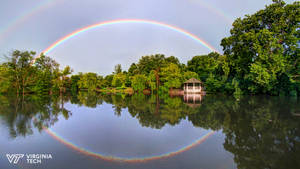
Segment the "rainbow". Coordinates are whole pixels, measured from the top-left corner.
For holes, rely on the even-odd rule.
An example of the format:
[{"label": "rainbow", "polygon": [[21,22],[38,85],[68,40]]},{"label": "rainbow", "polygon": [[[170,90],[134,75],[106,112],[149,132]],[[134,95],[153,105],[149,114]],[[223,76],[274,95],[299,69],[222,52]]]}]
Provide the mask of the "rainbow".
[{"label": "rainbow", "polygon": [[57,47],[66,41],[82,33],[93,29],[111,25],[119,24],[132,23],[136,23],[149,24],[164,27],[171,30],[178,32],[194,40],[202,45],[211,51],[213,51],[217,52],[217,50],[206,42],[195,35],[185,30],[178,27],[173,26],[168,24],[156,21],[151,20],[139,19],[120,19],[118,20],[114,20],[102,22],[84,27],[73,32],[65,36],[58,40],[47,48],[41,53],[44,53],[46,55],[56,48]]},{"label": "rainbow", "polygon": [[234,20],[233,17],[225,13],[224,13],[222,9],[218,8],[214,5],[211,4],[213,3],[208,3],[207,1],[203,0],[187,0],[191,3],[198,4],[196,5],[201,4],[199,5],[205,8],[211,12],[224,19],[225,22],[231,25],[232,24]]},{"label": "rainbow", "polygon": [[155,156],[151,156],[142,158],[127,158],[111,156],[106,156],[99,153],[93,152],[91,151],[74,144],[71,142],[65,139],[61,136],[50,129],[45,127],[44,128],[44,132],[45,130],[48,134],[61,143],[72,149],[77,151],[83,154],[97,158],[107,161],[114,162],[122,162],[135,163],[146,162],[159,159],[168,158],[189,150],[196,146],[201,144],[202,143],[215,133],[215,131],[211,131],[206,134],[198,139],[192,143],[178,150],[171,152]]},{"label": "rainbow", "polygon": [[44,1],[36,5],[36,6],[20,15],[12,20],[7,24],[0,29],[0,39],[4,39],[9,33],[19,27],[19,25],[23,23],[31,17],[39,12],[40,12],[55,5],[59,2],[65,1],[63,0],[44,0]]}]

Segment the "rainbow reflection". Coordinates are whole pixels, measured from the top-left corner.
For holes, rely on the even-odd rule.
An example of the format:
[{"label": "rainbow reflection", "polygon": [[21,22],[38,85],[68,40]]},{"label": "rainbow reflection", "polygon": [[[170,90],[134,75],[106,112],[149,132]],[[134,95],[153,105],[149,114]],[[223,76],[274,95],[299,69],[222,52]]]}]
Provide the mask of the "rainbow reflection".
[{"label": "rainbow reflection", "polygon": [[112,156],[108,156],[88,150],[73,143],[65,139],[61,136],[55,132],[48,128],[44,128],[44,132],[45,130],[48,134],[61,143],[69,147],[74,150],[86,155],[102,159],[103,160],[113,162],[124,162],[133,163],[146,162],[150,161],[155,160],[172,157],[179,154],[189,150],[196,146],[201,144],[202,143],[215,133],[215,131],[211,131],[198,139],[192,143],[178,150],[159,155],[146,157],[138,158],[127,158]]}]

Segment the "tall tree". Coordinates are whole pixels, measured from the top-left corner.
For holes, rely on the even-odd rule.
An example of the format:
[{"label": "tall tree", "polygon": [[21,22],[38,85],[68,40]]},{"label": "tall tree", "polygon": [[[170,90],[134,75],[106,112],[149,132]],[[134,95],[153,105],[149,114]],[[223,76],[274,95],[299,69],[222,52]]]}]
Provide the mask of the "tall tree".
[{"label": "tall tree", "polygon": [[35,83],[32,89],[33,92],[42,94],[43,93],[49,93],[52,87],[52,81],[54,77],[55,72],[58,72],[59,70],[59,64],[54,60],[49,57],[44,55],[45,54],[41,54],[41,56],[35,59],[35,61],[33,65],[35,68]]},{"label": "tall tree", "polygon": [[71,82],[70,86],[72,94],[73,93],[77,93],[79,89],[79,82],[81,78],[81,76],[79,75],[72,75],[71,78],[70,84]]},{"label": "tall tree", "polygon": [[[251,92],[252,93],[264,93],[277,94],[286,87],[281,87],[289,83],[290,91],[295,89],[293,78],[299,76],[299,59],[300,17],[300,6],[299,1],[287,5],[283,0],[273,0],[273,4],[272,4],[252,15],[248,15],[243,19],[239,18],[233,23],[233,27],[230,32],[231,36],[223,39],[221,43],[224,49],[224,53],[228,58],[229,66],[231,67],[229,75],[236,78],[241,83],[239,83],[242,90]],[[288,78],[281,78],[284,76]]]},{"label": "tall tree", "polygon": [[189,71],[187,71],[183,73],[183,79],[184,81],[188,80],[192,78],[194,78],[198,79],[199,77],[197,73]]},{"label": "tall tree", "polygon": [[150,71],[150,72],[147,78],[148,83],[150,87],[152,93],[155,92],[153,91],[157,89],[156,75],[157,77],[156,72],[157,71],[154,70]]},{"label": "tall tree", "polygon": [[111,87],[112,85],[112,83],[114,75],[109,75],[105,76],[105,77],[103,81],[103,87]]},{"label": "tall tree", "polygon": [[146,87],[147,77],[145,75],[141,74],[136,74],[138,75],[134,75],[132,78],[131,83],[132,81],[132,86],[134,90],[139,92],[143,91]]},{"label": "tall tree", "polygon": [[55,72],[55,78],[53,80],[54,86],[58,88],[59,90],[60,95],[66,91],[66,86],[69,82],[70,80],[68,76],[69,75],[74,71],[68,66],[66,66],[63,70]]},{"label": "tall tree", "polygon": [[133,62],[128,70],[128,74],[132,76],[136,74],[140,73],[138,68],[136,64],[134,63]]},{"label": "tall tree", "polygon": [[147,75],[149,74],[151,70],[158,70],[165,62],[165,56],[161,54],[155,54],[157,55],[143,56],[141,57],[137,65],[138,69],[139,69],[140,73]]},{"label": "tall tree", "polygon": [[182,82],[182,76],[181,72],[179,68],[176,64],[172,63],[167,66],[162,68],[161,73],[161,79],[164,84],[164,85],[167,89],[171,88],[179,88],[181,86]]},{"label": "tall tree", "polygon": [[195,72],[197,73],[202,81],[205,81],[208,77],[210,73],[214,73],[218,66],[218,62],[217,60],[219,56],[219,54],[214,52],[207,55],[194,56],[188,63],[187,69],[190,71]]},{"label": "tall tree", "polygon": [[21,91],[23,95],[24,95],[27,90],[28,90],[29,86],[33,84],[34,80],[33,76],[34,70],[34,69],[31,65],[33,61],[34,56],[36,53],[32,51],[25,51],[23,52],[18,50],[14,50],[16,51],[13,51],[9,60],[6,64],[9,71],[9,76],[11,79],[12,85],[16,90],[17,96]]},{"label": "tall tree", "polygon": [[122,72],[122,69],[121,64],[117,64],[116,66],[115,64],[114,73],[115,74],[117,74]]},{"label": "tall tree", "polygon": [[8,69],[7,65],[0,65],[0,93],[5,93],[9,91],[10,88],[11,90],[11,82],[9,76],[9,67]]},{"label": "tall tree", "polygon": [[88,72],[90,73],[86,73],[81,76],[79,81],[78,82],[79,88],[83,89],[87,89],[89,93],[90,92],[94,91],[96,90],[100,80],[97,74],[95,73],[94,73]]},{"label": "tall tree", "polygon": [[119,74],[115,74],[113,77],[112,82],[112,86],[115,87],[125,87],[126,77],[126,75],[122,73],[117,73]]}]

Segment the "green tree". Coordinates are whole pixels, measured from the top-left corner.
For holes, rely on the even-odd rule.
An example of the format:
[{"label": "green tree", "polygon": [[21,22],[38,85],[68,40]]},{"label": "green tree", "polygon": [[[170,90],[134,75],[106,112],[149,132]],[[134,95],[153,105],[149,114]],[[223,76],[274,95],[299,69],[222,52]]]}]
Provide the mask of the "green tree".
[{"label": "green tree", "polygon": [[122,72],[122,69],[121,64],[117,64],[114,69],[114,74],[118,74]]},{"label": "green tree", "polygon": [[196,72],[199,76],[202,81],[205,81],[208,77],[210,73],[214,73],[218,66],[218,62],[217,60],[219,56],[219,54],[214,52],[207,55],[195,56],[191,59],[193,60],[188,61],[187,68],[189,71]]},{"label": "green tree", "polygon": [[59,90],[60,95],[62,95],[62,93],[66,92],[66,88],[67,84],[70,84],[70,80],[68,76],[69,75],[74,71],[68,66],[66,66],[63,70],[57,71],[55,72],[53,82],[52,80],[54,88],[58,88]]},{"label": "green tree", "polygon": [[182,80],[182,76],[181,72],[179,68],[176,64],[172,63],[167,66],[162,68],[161,71],[161,79],[164,84],[164,87],[168,88],[166,89],[179,88],[181,86]]},{"label": "green tree", "polygon": [[285,2],[280,0],[273,0],[274,3],[259,11],[252,15],[248,15],[243,19],[239,18],[233,23],[233,27],[230,32],[231,36],[223,39],[221,43],[224,49],[224,52],[227,58],[230,69],[229,75],[232,79],[234,77],[240,82],[239,87],[244,91],[254,93],[261,93],[278,94],[287,87],[286,84],[289,84],[290,90],[298,90],[294,78],[299,75],[299,46],[300,24],[299,25],[300,7],[298,1],[291,4],[285,4]]},{"label": "green tree", "polygon": [[211,73],[210,75],[209,73],[209,75],[205,82],[206,90],[207,92],[214,93],[220,92],[220,90],[223,86],[224,83],[216,78],[216,75],[215,75]]},{"label": "green tree", "polygon": [[184,81],[188,80],[192,78],[194,78],[198,79],[199,77],[197,73],[189,71],[187,71],[183,73],[183,79]]},{"label": "green tree", "polygon": [[79,89],[79,82],[81,78],[81,76],[79,75],[72,75],[71,78],[70,84],[71,82],[70,87],[70,89],[72,93],[77,93]]},{"label": "green tree", "polygon": [[172,63],[176,65],[181,69],[183,68],[183,64],[180,63],[179,59],[174,56],[170,56],[170,57],[165,58],[164,63],[165,65],[168,64]]},{"label": "green tree", "polygon": [[33,88],[32,86],[32,90],[34,93],[45,94],[51,92],[52,85],[52,81],[56,72],[59,72],[59,64],[54,60],[49,57],[44,55],[45,54],[41,54],[38,58],[36,58],[34,63],[33,65],[35,68],[35,74],[34,72],[35,82]]},{"label": "green tree", "polygon": [[23,95],[23,97],[25,93],[34,82],[34,76],[33,78],[34,73],[34,69],[31,65],[33,61],[34,56],[36,53],[32,51],[25,51],[23,52],[18,50],[14,50],[16,51],[13,51],[9,60],[5,65],[7,65],[10,81],[16,92],[18,95],[21,91]]},{"label": "green tree", "polygon": [[133,62],[128,70],[128,74],[132,76],[136,74],[139,74],[140,73],[138,68],[136,64],[134,63]]},{"label": "green tree", "polygon": [[112,82],[112,86],[115,87],[125,87],[126,77],[126,75],[122,73],[117,73],[119,74],[115,74],[113,77]]},{"label": "green tree", "polygon": [[148,84],[150,87],[152,93],[153,95],[154,90],[158,89],[157,88],[156,81],[156,72],[157,71],[154,70],[150,71],[150,72],[147,78]]},{"label": "green tree", "polygon": [[9,71],[7,65],[0,65],[0,93],[4,93],[8,92],[11,88],[11,82],[9,76]]},{"label": "green tree", "polygon": [[109,75],[105,76],[105,78],[103,80],[103,87],[111,87],[112,85],[112,83],[114,75]]},{"label": "green tree", "polygon": [[134,90],[139,92],[143,91],[146,87],[147,77],[145,75],[141,74],[136,74],[138,75],[134,75],[131,80],[131,83]]},{"label": "green tree", "polygon": [[88,72],[90,73],[86,73],[81,76],[79,82],[78,80],[78,85],[80,89],[87,89],[89,93],[90,92],[94,91],[96,90],[100,80],[97,74],[95,73],[94,73]]},{"label": "green tree", "polygon": [[138,68],[140,73],[147,75],[149,74],[151,70],[157,70],[161,68],[165,62],[165,56],[161,54],[155,54],[157,55],[143,56],[141,57],[137,65]]}]

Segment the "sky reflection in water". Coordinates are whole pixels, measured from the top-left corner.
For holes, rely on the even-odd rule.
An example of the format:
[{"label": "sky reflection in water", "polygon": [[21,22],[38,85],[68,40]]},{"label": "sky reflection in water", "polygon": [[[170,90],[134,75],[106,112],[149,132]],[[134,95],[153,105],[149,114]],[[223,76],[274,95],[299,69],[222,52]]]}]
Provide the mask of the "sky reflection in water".
[{"label": "sky reflection in water", "polygon": [[[297,168],[299,164],[299,118],[297,114],[299,110],[299,100],[290,98],[268,97],[246,97],[237,102],[232,97],[218,96],[206,96],[196,107],[187,104],[179,97],[133,95],[135,96],[107,95],[101,95],[82,93],[76,96],[66,96],[62,98],[43,98],[35,96],[26,97],[23,101],[19,98],[1,96],[0,113],[0,130],[2,135],[0,139],[1,150],[0,164],[1,168],[92,168],[221,168],[263,168],[267,166]],[[6,153],[51,153],[54,158],[39,165],[26,164],[26,161],[21,161],[16,165],[10,165],[5,156]],[[60,135],[59,140],[43,130],[43,127],[49,127],[50,133]],[[192,145],[205,135],[208,137],[199,144]],[[63,139],[75,147],[67,146]],[[86,150],[81,152],[77,149]],[[274,160],[279,158],[283,160]]]}]

